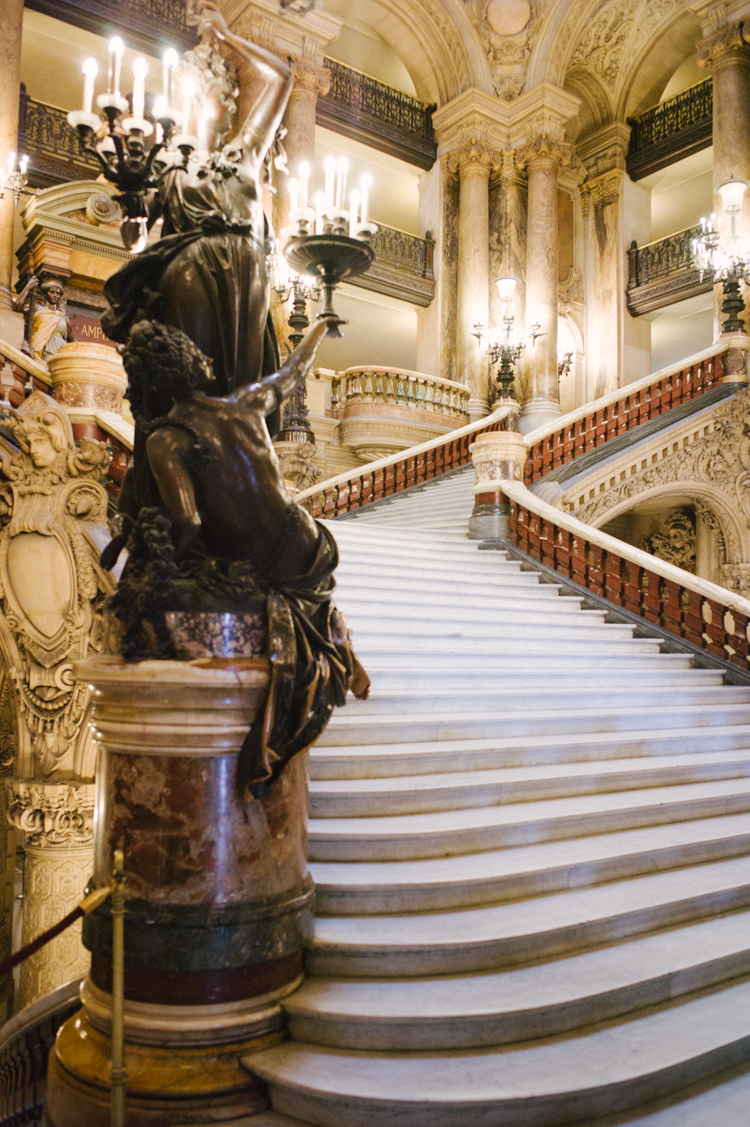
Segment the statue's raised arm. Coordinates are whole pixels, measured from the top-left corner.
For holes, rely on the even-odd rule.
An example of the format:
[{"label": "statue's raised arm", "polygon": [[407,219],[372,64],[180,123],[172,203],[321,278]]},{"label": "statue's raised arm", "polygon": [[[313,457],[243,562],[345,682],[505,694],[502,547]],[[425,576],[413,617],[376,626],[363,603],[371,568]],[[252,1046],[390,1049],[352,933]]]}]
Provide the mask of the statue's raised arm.
[{"label": "statue's raised arm", "polygon": [[197,22],[198,33],[205,39],[222,42],[253,67],[264,84],[260,93],[235,138],[233,143],[243,148],[247,159],[258,165],[263,161],[279,126],[289,98],[293,80],[290,68],[270,52],[232,33],[227,26],[215,3],[210,0],[199,0]]}]

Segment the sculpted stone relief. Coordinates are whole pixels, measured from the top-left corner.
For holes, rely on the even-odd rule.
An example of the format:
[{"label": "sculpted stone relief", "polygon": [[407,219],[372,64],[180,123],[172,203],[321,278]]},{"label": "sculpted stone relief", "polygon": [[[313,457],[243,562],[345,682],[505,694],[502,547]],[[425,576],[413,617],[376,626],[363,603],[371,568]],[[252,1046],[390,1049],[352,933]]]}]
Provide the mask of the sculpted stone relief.
[{"label": "sculpted stone relief", "polygon": [[490,65],[496,93],[503,99],[509,101],[520,95],[526,87],[527,69],[533,48],[541,30],[545,13],[550,4],[550,0],[474,0],[470,5],[472,18],[480,33]]},{"label": "sculpted stone relief", "polygon": [[[77,450],[67,415],[52,399],[38,391],[27,399],[10,423],[20,447],[16,455],[0,454],[0,563],[0,606],[3,612],[2,639],[19,706],[19,762],[16,773],[24,776],[47,775],[61,766],[80,730],[87,701],[87,688],[73,682],[71,662],[100,646],[102,604],[112,582],[98,566],[98,550],[86,534],[86,526],[106,523],[107,495],[99,481],[110,460],[103,444],[85,439]],[[72,770],[73,761],[63,764]]]},{"label": "sculpted stone relief", "polygon": [[664,530],[655,532],[641,543],[640,547],[661,559],[692,573],[696,572],[696,537],[695,518],[681,509],[676,509],[666,515],[662,522]]},{"label": "sculpted stone relief", "polygon": [[750,391],[742,390],[728,403],[719,406],[713,416],[714,430],[690,445],[684,446],[607,490],[576,511],[577,518],[598,528],[618,512],[625,511],[630,500],[670,484],[684,485],[687,492],[704,493],[712,498],[710,505],[699,499],[696,503],[696,510],[704,521],[722,533],[726,557],[722,570],[739,568],[745,577],[750,566],[742,561],[746,553],[738,529],[750,526]]}]

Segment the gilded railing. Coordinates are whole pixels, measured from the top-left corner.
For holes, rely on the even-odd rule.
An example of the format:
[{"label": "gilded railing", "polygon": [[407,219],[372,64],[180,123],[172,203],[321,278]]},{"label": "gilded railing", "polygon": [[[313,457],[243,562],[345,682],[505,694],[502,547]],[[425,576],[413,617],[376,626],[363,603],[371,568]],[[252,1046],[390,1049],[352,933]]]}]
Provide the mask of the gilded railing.
[{"label": "gilded railing", "polygon": [[686,156],[711,144],[713,105],[712,79],[708,78],[692,87],[628,120],[631,130],[627,162],[630,175],[636,180],[681,157]]},{"label": "gilded railing", "polygon": [[50,178],[57,172],[59,179],[80,179],[84,170],[101,171],[95,158],[81,151],[76,133],[67,125],[67,112],[22,95],[19,120],[19,150],[29,153],[32,173],[46,172]]},{"label": "gilded railing", "polygon": [[712,282],[708,276],[702,277],[693,260],[692,242],[700,232],[700,228],[696,226],[675,233],[662,239],[639,247],[634,240],[628,251],[629,275],[627,293],[628,310],[635,316],[653,311],[672,303],[710,290]]},{"label": "gilded railing", "polygon": [[423,168],[430,168],[436,159],[437,151],[432,122],[432,108],[415,98],[328,57],[326,65],[332,75],[329,93],[319,99],[317,115],[320,124],[345,135],[365,140],[373,146]]},{"label": "gilded railing", "polygon": [[338,416],[351,406],[376,403],[389,404],[401,407],[419,409],[467,422],[470,390],[465,385],[421,373],[393,368],[368,366],[347,369],[332,380],[332,411]]},{"label": "gilded railing", "polygon": [[377,233],[373,238],[372,244],[376,252],[377,261],[405,272],[413,274],[418,277],[430,279],[434,277],[433,264],[434,241],[430,238],[425,239],[391,227],[381,224]]}]

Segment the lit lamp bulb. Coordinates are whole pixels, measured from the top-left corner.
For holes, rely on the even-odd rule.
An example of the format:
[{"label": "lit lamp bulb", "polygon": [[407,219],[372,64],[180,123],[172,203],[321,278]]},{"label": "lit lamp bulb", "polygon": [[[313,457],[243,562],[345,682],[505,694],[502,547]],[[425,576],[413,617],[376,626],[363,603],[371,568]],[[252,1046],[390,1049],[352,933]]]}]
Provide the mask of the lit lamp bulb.
[{"label": "lit lamp bulb", "polygon": [[514,297],[517,281],[515,277],[509,276],[505,276],[497,279],[495,283],[498,293],[500,299],[504,304],[512,302]]},{"label": "lit lamp bulb", "polygon": [[119,88],[120,84],[121,64],[125,48],[123,40],[119,36],[115,36],[109,41],[108,48],[110,56],[109,79],[109,93],[118,96],[120,92]]},{"label": "lit lamp bulb", "polygon": [[742,179],[730,179],[717,186],[716,190],[719,194],[721,198],[723,208],[729,215],[734,215],[740,211],[743,204],[744,194],[748,186],[748,182]]},{"label": "lit lamp bulb", "polygon": [[167,105],[171,105],[173,94],[171,87],[172,73],[178,64],[178,55],[174,48],[168,48],[165,52],[163,58],[163,96]]}]

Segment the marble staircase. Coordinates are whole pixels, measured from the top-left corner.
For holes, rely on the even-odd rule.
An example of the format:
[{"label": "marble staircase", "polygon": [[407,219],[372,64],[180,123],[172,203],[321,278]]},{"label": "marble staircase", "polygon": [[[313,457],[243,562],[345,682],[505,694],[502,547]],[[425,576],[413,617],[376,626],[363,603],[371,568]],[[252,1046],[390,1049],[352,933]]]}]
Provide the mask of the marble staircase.
[{"label": "marble staircase", "polygon": [[559,1124],[629,1124],[640,1127],[738,1127],[748,1119],[750,1025],[750,687],[724,686],[719,670],[693,668],[688,654],[661,652],[661,644],[591,610],[501,552],[484,552],[465,538],[473,476],[464,470],[330,526],[341,546],[338,601],[373,683],[371,699],[339,710],[311,754],[310,854],[318,914],[305,985],[286,1002],[291,1040],[246,1061],[269,1084],[274,1112],[248,1121],[249,1127],[552,1127]]}]

